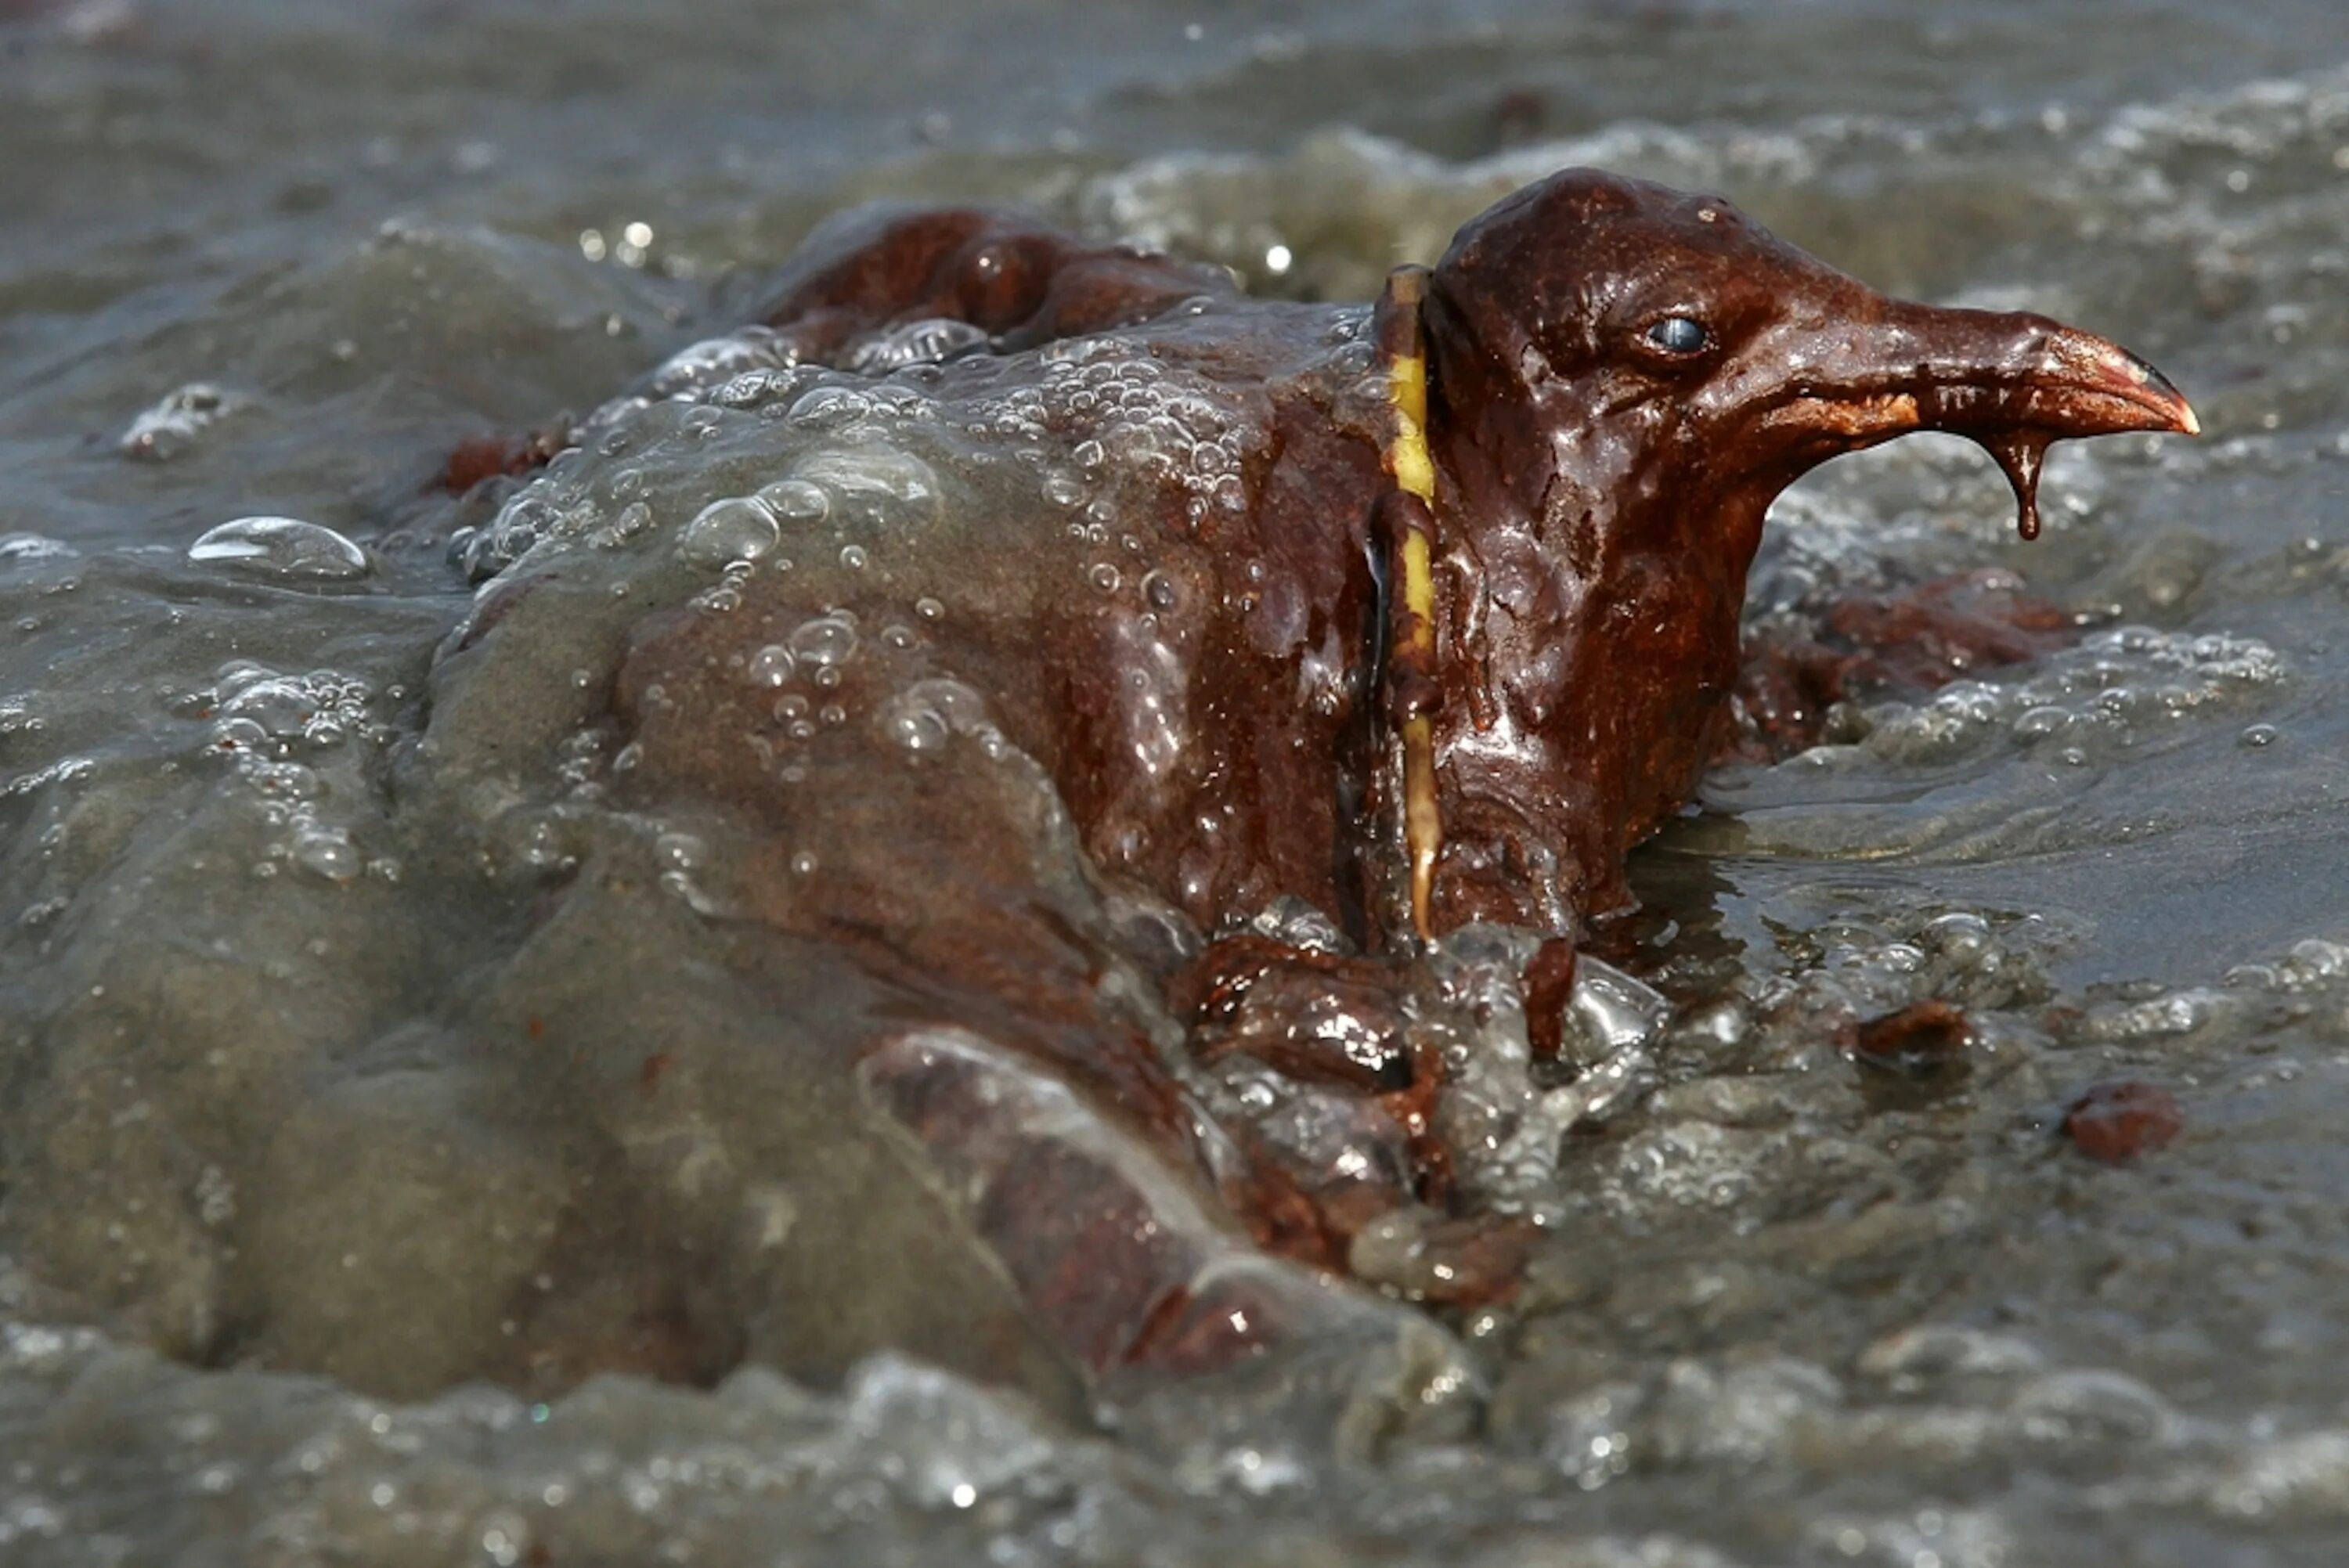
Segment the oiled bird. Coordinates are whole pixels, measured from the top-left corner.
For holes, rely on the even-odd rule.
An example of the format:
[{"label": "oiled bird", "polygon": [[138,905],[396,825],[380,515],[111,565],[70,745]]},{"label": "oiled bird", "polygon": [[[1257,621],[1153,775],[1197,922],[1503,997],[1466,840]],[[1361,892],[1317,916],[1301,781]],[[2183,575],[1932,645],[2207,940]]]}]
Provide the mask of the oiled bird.
[{"label": "oiled bird", "polygon": [[[1147,1191],[1013,1115],[1006,1094],[970,1088],[988,1051],[1048,1065],[1098,1106],[1138,1126],[1269,1243],[1330,1263],[1378,1202],[1444,1196],[1427,1124],[1433,1076],[1400,1017],[1416,955],[1473,921],[1501,922],[1552,938],[1529,1012],[1554,1011],[1578,940],[1629,905],[1625,856],[1683,803],[1713,748],[1738,667],[1741,599],[1772,500],[1823,460],[1923,429],[1971,437],[2005,468],[2031,533],[2041,454],[2056,438],[2198,428],[2179,392],[2126,349],[2035,315],[1931,307],[1887,298],[1775,238],[1722,199],[1578,169],[1527,186],[1467,224],[1433,268],[1401,270],[1373,309],[1248,299],[1220,271],[1076,239],[986,210],[870,213],[830,226],[775,279],[754,336],[705,362],[831,370],[790,383],[792,428],[825,429],[846,389],[899,390],[931,420],[1001,445],[919,533],[800,550],[788,573],[747,562],[708,614],[675,567],[616,596],[583,560],[519,563],[486,594],[440,679],[482,645],[532,636],[612,653],[582,680],[627,769],[608,782],[621,804],[725,824],[721,910],[733,961],[786,1007],[807,1005],[811,954],[881,997],[847,1039],[883,1100],[985,1196],[973,1212],[1040,1314],[1097,1366],[1165,1346],[1204,1266]],[[1195,1070],[1235,1039],[1305,1082],[1356,1084],[1392,1131],[1398,1184],[1307,1169],[1200,1109]],[[1269,907],[1312,909],[1353,951],[1285,954],[1245,925]],[[601,420],[623,423],[648,399],[717,392],[672,370]]]}]

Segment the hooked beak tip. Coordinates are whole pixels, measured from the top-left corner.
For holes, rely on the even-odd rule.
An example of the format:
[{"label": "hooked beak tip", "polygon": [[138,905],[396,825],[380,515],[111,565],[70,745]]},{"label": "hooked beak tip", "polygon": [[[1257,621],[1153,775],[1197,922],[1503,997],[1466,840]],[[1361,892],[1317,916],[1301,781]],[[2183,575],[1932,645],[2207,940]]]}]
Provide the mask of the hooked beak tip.
[{"label": "hooked beak tip", "polygon": [[2116,346],[2108,346],[2105,356],[2116,380],[2126,383],[2129,390],[2125,395],[2130,400],[2163,419],[2165,431],[2198,438],[2202,428],[2199,418],[2183,394],[2163,373],[2137,356]]}]

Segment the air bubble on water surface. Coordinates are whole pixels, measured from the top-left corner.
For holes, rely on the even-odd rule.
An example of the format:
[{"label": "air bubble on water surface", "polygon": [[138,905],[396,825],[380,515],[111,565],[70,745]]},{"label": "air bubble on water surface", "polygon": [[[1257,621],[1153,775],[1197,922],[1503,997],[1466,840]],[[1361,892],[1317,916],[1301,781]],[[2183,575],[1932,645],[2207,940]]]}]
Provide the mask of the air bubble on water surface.
[{"label": "air bubble on water surface", "polygon": [[780,645],[767,645],[752,655],[746,667],[746,676],[752,685],[766,687],[779,687],[789,683],[795,674],[797,662],[790,649]]},{"label": "air bubble on water surface", "polygon": [[739,410],[754,409],[782,396],[796,386],[794,378],[787,372],[761,369],[740,374],[721,384],[709,394],[709,401],[720,407]]},{"label": "air bubble on water surface", "polygon": [[624,426],[626,421],[652,406],[653,400],[642,395],[626,394],[607,400],[595,408],[581,427],[582,435],[604,431]]},{"label": "air bubble on water surface", "polygon": [[652,527],[654,520],[649,504],[637,500],[622,507],[614,516],[599,540],[614,546],[625,543],[640,536]]},{"label": "air bubble on water surface", "polygon": [[800,478],[787,478],[766,485],[757,492],[756,499],[766,506],[780,522],[786,525],[802,525],[822,522],[831,509],[830,494],[820,486]]},{"label": "air bubble on water surface", "polygon": [[833,513],[845,522],[874,527],[922,526],[936,520],[940,497],[937,476],[926,460],[887,446],[867,445],[817,451],[800,464],[792,477],[823,487],[833,498]]},{"label": "air bubble on water surface", "polygon": [[1664,996],[1649,985],[1586,954],[1578,960],[1570,1004],[1578,1023],[1592,1041],[1607,1052],[1648,1046],[1659,1037],[1671,1010]]},{"label": "air bubble on water surface", "polygon": [[688,562],[704,567],[723,567],[735,562],[754,561],[769,553],[781,539],[776,517],[764,501],[754,496],[725,498],[707,505],[684,530],[679,542],[679,552]]},{"label": "air bubble on water surface", "polygon": [[543,539],[554,536],[564,527],[564,513],[548,501],[537,486],[526,488],[507,500],[487,526],[451,538],[450,555],[471,581],[479,583],[504,570]]},{"label": "air bubble on water surface", "polygon": [[863,547],[855,544],[850,544],[843,547],[840,552],[841,564],[845,568],[853,571],[864,569],[868,562],[867,552]]},{"label": "air bubble on water surface", "polygon": [[256,664],[239,660],[222,667],[212,688],[197,698],[210,709],[214,742],[224,750],[250,749],[265,745],[278,752],[298,740],[316,747],[332,745],[367,727],[371,689],[364,682],[332,670],[319,670],[298,676],[285,675]]},{"label": "air bubble on water surface", "polygon": [[674,355],[652,374],[650,384],[657,397],[682,397],[729,383],[746,373],[788,367],[798,363],[795,343],[773,330],[753,325],[726,336],[696,343]]},{"label": "air bubble on water surface", "polygon": [[348,580],[366,575],[372,569],[365,551],[341,534],[322,525],[285,517],[251,516],[222,523],[202,534],[188,549],[187,559],[200,564],[225,564],[267,575],[323,581]]},{"label": "air bubble on water surface", "polygon": [[79,552],[65,542],[36,533],[17,531],[0,533],[0,563],[14,563],[76,557]]},{"label": "air bubble on water surface", "polygon": [[1868,749],[1898,759],[1920,759],[1953,755],[2002,732],[2024,744],[2061,736],[2066,742],[2054,759],[2075,766],[2136,744],[2147,727],[2240,707],[2285,678],[2289,669],[2274,649],[2257,640],[2216,634],[2189,636],[2128,625],[2098,633],[2039,662],[2025,677],[2007,684],[1959,680],[1920,704],[1888,703],[1868,710]]},{"label": "air bubble on water surface", "polygon": [[855,652],[859,637],[852,617],[843,611],[834,611],[810,620],[792,632],[788,639],[789,649],[796,660],[822,669],[834,667],[845,663]]},{"label": "air bubble on water surface", "polygon": [[795,428],[814,431],[840,430],[870,418],[874,409],[874,400],[868,394],[846,387],[819,387],[802,395],[793,404],[784,422]]},{"label": "air bubble on water surface", "polygon": [[219,724],[225,725],[241,718],[257,727],[262,734],[273,739],[285,740],[299,737],[316,717],[319,705],[316,696],[300,682],[284,677],[273,676],[252,681],[222,699],[217,709]]},{"label": "air bubble on water surface", "polygon": [[1979,914],[1959,910],[1938,917],[1928,923],[1920,935],[1924,944],[1945,961],[1963,965],[1973,964],[1993,949],[1994,941],[1990,923]]},{"label": "air bubble on water surface", "polygon": [[365,868],[365,860],[343,830],[312,823],[295,833],[291,846],[294,861],[300,869],[323,879],[341,884],[357,879]]},{"label": "air bubble on water surface", "polygon": [[689,872],[698,868],[706,859],[707,847],[701,837],[688,832],[671,830],[657,835],[654,847],[655,860],[665,872]]},{"label": "air bubble on water surface", "polygon": [[934,751],[943,747],[952,733],[945,719],[932,709],[916,706],[896,706],[885,717],[884,727],[889,737],[906,750],[919,754]]},{"label": "air bubble on water surface", "polygon": [[989,338],[985,330],[968,321],[942,317],[919,320],[866,334],[849,344],[841,359],[847,369],[858,375],[880,376],[916,365],[936,364],[986,346]]},{"label": "air bubble on water surface", "polygon": [[929,677],[913,683],[884,706],[878,718],[884,734],[910,753],[924,754],[940,749],[951,736],[992,733],[984,699],[973,687],[950,677]]},{"label": "air bubble on water surface", "polygon": [[2020,739],[2031,740],[2059,733],[2072,724],[2072,715],[2062,707],[2044,705],[2025,710],[2015,721],[2013,733]]}]

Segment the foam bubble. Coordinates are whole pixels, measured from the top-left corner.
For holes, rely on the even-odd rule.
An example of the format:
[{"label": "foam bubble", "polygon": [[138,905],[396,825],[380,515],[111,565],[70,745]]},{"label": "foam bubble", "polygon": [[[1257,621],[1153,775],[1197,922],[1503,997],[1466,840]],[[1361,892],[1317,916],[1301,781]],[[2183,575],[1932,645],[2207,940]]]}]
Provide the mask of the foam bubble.
[{"label": "foam bubble", "polygon": [[846,611],[834,611],[808,621],[793,631],[788,639],[789,650],[795,659],[820,670],[833,668],[847,662],[857,649],[858,634],[852,616]]},{"label": "foam bubble", "polygon": [[544,538],[558,537],[566,530],[565,514],[549,500],[542,488],[534,484],[517,492],[504,503],[490,522],[479,529],[460,532],[450,541],[450,554],[471,582],[481,583],[504,570]]},{"label": "foam bubble", "polygon": [[803,479],[787,478],[762,487],[755,498],[768,507],[780,522],[787,524],[810,524],[821,522],[831,510],[831,497],[823,488]]},{"label": "foam bubble", "polygon": [[679,552],[689,563],[708,567],[722,567],[740,562],[752,562],[771,552],[780,540],[780,528],[775,515],[759,496],[724,498],[705,507],[684,530],[679,542]]},{"label": "foam bubble", "polygon": [[984,698],[971,686],[949,677],[930,677],[914,682],[882,708],[878,720],[884,735],[910,753],[926,754],[941,749],[950,738],[959,735],[976,736],[992,732]]},{"label": "foam bubble", "polygon": [[761,648],[750,657],[746,667],[746,676],[753,685],[769,687],[779,687],[790,683],[796,672],[797,661],[790,649],[780,645],[769,645]]},{"label": "foam bubble", "polygon": [[2212,634],[2194,635],[2127,625],[2099,633],[2041,663],[2028,677],[2008,684],[1965,680],[1951,683],[1924,703],[1886,703],[1868,709],[1868,749],[1896,759],[1920,760],[1960,753],[2002,732],[2024,744],[2062,741],[2064,749],[2079,751],[2078,762],[2132,745],[2147,732],[2209,712],[2222,712],[2254,699],[2286,678],[2287,666],[2275,650],[2259,640]]},{"label": "foam bubble", "polygon": [[838,386],[823,386],[809,391],[796,400],[786,416],[786,423],[795,428],[812,431],[839,430],[868,419],[874,412],[874,400],[865,392]]},{"label": "foam bubble", "polygon": [[65,542],[36,533],[18,531],[0,533],[0,562],[13,563],[42,560],[72,558],[80,553]]},{"label": "foam bubble", "polygon": [[795,343],[774,330],[753,325],[723,337],[699,341],[673,356],[653,373],[649,385],[660,397],[677,397],[726,385],[747,373],[792,366],[799,362]]},{"label": "foam bubble", "polygon": [[355,880],[364,868],[364,859],[344,829],[314,823],[305,824],[291,840],[292,860],[300,869],[325,880],[339,883]]},{"label": "foam bubble", "polygon": [[368,557],[361,548],[334,530],[301,520],[272,516],[251,516],[222,523],[202,534],[188,549],[187,559],[196,563],[222,563],[268,575],[326,581],[347,580],[366,576],[372,569]]},{"label": "foam bubble", "polygon": [[885,446],[871,444],[826,449],[812,454],[798,466],[794,478],[822,487],[833,496],[834,512],[843,521],[874,527],[920,526],[935,521],[938,511],[939,488],[936,473],[926,461],[909,453]]},{"label": "foam bubble", "polygon": [[859,375],[882,376],[912,366],[938,363],[986,346],[990,339],[985,330],[968,321],[941,317],[911,322],[864,335],[850,344],[842,357],[846,368]]}]

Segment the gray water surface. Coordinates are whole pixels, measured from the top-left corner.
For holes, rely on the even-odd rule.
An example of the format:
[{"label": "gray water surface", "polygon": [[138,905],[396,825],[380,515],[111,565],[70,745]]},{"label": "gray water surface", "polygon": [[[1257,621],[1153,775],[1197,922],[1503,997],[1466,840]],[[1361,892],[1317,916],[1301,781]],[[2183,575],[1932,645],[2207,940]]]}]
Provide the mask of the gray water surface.
[{"label": "gray water surface", "polygon": [[[1783,1564],[2334,1563],[2349,1543],[2349,14],[2331,2],[1509,4],[301,5],[0,5],[0,1560],[13,1564],[1112,1563]],[[2075,646],[1843,717],[1839,745],[1714,775],[1692,814],[1640,855],[1643,974],[1671,1007],[1602,1112],[1475,1170],[1493,1201],[1543,1222],[1525,1288],[1505,1309],[1444,1316],[1357,1288],[1284,1298],[1327,1334],[1237,1375],[1123,1389],[1088,1383],[1023,1310],[936,1170],[840,1067],[840,1040],[888,1002],[812,954],[736,935],[727,823],[628,804],[573,703],[641,604],[723,591],[680,540],[702,505],[785,473],[870,500],[876,572],[949,571],[916,530],[1012,503],[986,440],[883,410],[919,483],[851,483],[836,428],[661,404],[532,488],[459,503],[428,486],[457,441],[592,409],[669,355],[733,326],[761,274],[825,213],[868,198],[997,199],[1232,266],[1262,292],[1351,301],[1514,185],[1578,161],[1725,191],[1782,234],[1891,293],[2047,311],[2131,344],[2194,397],[2207,436],[2057,449],[2041,541],[2019,545],[2003,482],[1975,449],[1920,438],[1833,466],[1781,502],[1750,606],[1756,632],[1807,625],[1837,594],[2001,567],[2084,619]],[[1848,1026],[1929,996],[1964,1006],[1979,1035],[1960,1080],[1888,1085],[1848,1059]],[[567,573],[514,655],[435,657],[476,604],[450,542]],[[2178,1142],[2131,1165],[2086,1160],[2055,1129],[2085,1088],[2132,1078],[2166,1087],[2185,1115]],[[1457,1042],[1498,1065],[1462,1090],[1471,1109],[1528,1093],[1506,998]],[[1048,820],[1039,880],[1106,923]],[[1463,996],[1497,974],[1498,935],[1448,974]]]}]

